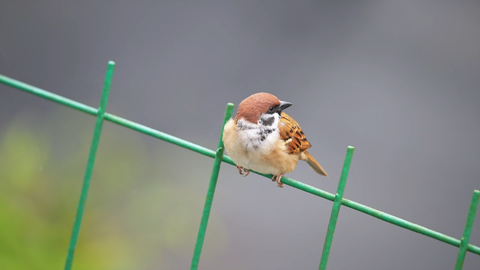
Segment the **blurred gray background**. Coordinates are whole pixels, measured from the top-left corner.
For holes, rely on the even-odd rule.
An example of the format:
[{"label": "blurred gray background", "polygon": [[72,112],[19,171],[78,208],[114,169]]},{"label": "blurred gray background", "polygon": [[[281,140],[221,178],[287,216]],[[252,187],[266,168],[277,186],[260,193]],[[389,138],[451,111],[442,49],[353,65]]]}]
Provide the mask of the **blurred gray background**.
[{"label": "blurred gray background", "polygon": [[[114,60],[117,64],[107,111],[114,114],[212,149],[216,147],[226,102],[237,104],[255,92],[268,92],[294,104],[287,112],[299,122],[313,147],[310,152],[330,174],[329,178],[320,177],[303,162],[287,176],[333,193],[336,189],[347,145],[356,147],[345,193],[345,197],[457,238],[461,237],[473,190],[480,189],[480,105],[480,3],[476,1],[359,1],[348,3],[341,1],[89,1],[78,3],[55,1],[0,1],[0,73],[94,107],[98,107],[107,61]],[[105,123],[90,193],[74,265],[90,260],[85,269],[189,269],[213,160],[110,123]],[[252,174],[243,179],[233,166],[224,164],[221,171],[199,269],[318,269],[332,203],[287,186],[281,190],[268,179]],[[51,269],[62,269],[94,124],[94,118],[0,84],[0,139],[4,141],[20,121],[34,141],[40,132],[51,148],[48,167],[33,166],[33,176],[48,172],[54,177],[63,167],[53,160],[71,160],[71,155],[79,155],[75,168],[66,172],[70,179],[50,186],[46,194],[61,194],[66,185],[74,187],[63,227],[58,256],[50,264]],[[458,248],[400,228],[342,206],[327,269],[454,269]],[[467,253],[464,269],[480,269],[480,256]],[[471,244],[480,245],[480,217],[476,219],[471,237]],[[127,159],[109,169],[104,178],[99,174],[113,156]],[[87,239],[88,230],[115,220],[101,232]],[[100,244],[94,242],[113,231],[120,232]],[[32,249],[41,250],[53,237],[48,237]],[[133,173],[107,174],[121,168]],[[102,213],[100,205],[116,203]],[[39,223],[55,226],[40,215]],[[155,238],[160,228],[165,231],[162,239]],[[4,247],[1,251],[7,258],[12,251]],[[57,207],[61,203],[53,201],[48,207]],[[126,247],[120,251],[110,248],[122,245]],[[25,155],[34,150],[25,147]],[[129,207],[142,210],[125,211]]]}]

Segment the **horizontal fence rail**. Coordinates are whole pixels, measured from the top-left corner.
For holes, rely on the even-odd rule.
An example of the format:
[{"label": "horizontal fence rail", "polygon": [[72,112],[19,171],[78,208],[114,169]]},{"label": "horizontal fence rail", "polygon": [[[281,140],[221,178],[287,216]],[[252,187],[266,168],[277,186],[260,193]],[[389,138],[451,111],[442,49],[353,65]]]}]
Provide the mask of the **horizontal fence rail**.
[{"label": "horizontal fence rail", "polygon": [[[349,147],[340,183],[336,195],[284,176],[281,181],[285,184],[303,191],[334,202],[329,228],[326,238],[327,248],[322,256],[321,269],[325,268],[339,210],[342,205],[411,231],[421,234],[460,248],[455,269],[461,269],[466,251],[480,255],[480,247],[468,243],[471,230],[480,195],[478,189],[474,192],[468,216],[464,234],[461,240],[452,237],[375,209],[353,201],[343,198],[343,191],[348,173],[348,168],[345,172],[345,165],[350,164],[353,147]],[[2,75],[0,75],[0,83],[7,85],[57,103],[97,117],[97,123],[100,132],[102,119],[176,145],[215,159],[215,164],[205,205],[209,213],[204,212],[207,222],[215,188],[216,180],[220,166],[220,160],[231,165],[237,165],[227,156],[223,155],[223,144],[220,136],[219,148],[215,151],[137,123],[105,112],[106,101],[108,97],[108,91],[110,86],[114,63],[109,61],[109,69],[107,69],[107,77],[110,76],[110,81],[107,86],[107,78],[104,88],[104,94],[108,87],[106,97],[103,93],[100,109],[96,109],[87,105],[75,101]],[[206,228],[203,217],[192,263],[192,269],[196,269]],[[71,241],[76,242],[79,227],[74,227]],[[225,120],[230,117],[233,104],[228,104]],[[67,259],[67,264],[71,264],[73,257],[73,249]],[[271,178],[273,176],[254,172],[265,177]],[[81,209],[82,197],[78,208],[83,212],[83,205]],[[76,230],[77,235],[73,236]],[[69,248],[74,248],[74,245]]]}]

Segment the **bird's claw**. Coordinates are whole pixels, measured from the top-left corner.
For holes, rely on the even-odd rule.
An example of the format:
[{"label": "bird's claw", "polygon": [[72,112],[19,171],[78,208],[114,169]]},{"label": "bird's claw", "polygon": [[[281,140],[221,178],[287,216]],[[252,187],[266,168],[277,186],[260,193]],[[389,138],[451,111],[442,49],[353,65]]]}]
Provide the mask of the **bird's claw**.
[{"label": "bird's claw", "polygon": [[[251,172],[246,169],[238,165],[236,166],[240,174],[245,177]],[[242,171],[243,169],[243,173]]]},{"label": "bird's claw", "polygon": [[283,188],[284,186],[284,185],[281,181],[281,179],[284,175],[284,173],[278,175],[274,175],[272,178],[272,181],[276,181],[278,186],[278,187]]}]

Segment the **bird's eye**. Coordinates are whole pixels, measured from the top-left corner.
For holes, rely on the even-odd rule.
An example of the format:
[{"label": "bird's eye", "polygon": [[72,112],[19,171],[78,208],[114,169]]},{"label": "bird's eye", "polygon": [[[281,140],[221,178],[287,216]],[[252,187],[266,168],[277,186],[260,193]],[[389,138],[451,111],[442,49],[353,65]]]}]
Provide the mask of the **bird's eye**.
[{"label": "bird's eye", "polygon": [[268,111],[269,113],[273,113],[275,109],[273,106],[271,106]]}]

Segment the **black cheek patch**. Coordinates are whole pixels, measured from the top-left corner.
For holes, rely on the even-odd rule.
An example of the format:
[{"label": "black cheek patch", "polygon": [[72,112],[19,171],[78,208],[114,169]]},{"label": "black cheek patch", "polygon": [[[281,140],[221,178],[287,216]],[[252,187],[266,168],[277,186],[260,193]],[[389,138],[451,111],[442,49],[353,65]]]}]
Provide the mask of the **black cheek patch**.
[{"label": "black cheek patch", "polygon": [[274,123],[275,119],[276,118],[272,116],[265,120],[266,119],[262,119],[262,124],[266,126],[270,126]]}]

